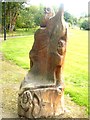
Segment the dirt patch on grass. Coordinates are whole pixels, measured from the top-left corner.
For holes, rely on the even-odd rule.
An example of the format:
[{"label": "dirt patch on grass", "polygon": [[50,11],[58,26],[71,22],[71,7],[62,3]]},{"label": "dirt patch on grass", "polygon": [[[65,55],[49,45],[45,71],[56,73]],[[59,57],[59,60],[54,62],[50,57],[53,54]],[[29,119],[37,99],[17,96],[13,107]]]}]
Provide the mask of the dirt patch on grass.
[{"label": "dirt patch on grass", "polygon": [[[0,110],[2,110],[2,118],[16,118],[18,117],[17,110],[17,104],[18,92],[20,83],[23,79],[27,71],[28,70],[25,70],[21,68],[16,65],[14,65],[6,61],[0,61],[1,67],[1,73],[3,74],[0,74],[0,78],[1,78],[0,82],[2,85],[0,87],[1,88],[0,91],[2,93],[2,97],[1,101],[2,105],[0,104]],[[60,115],[59,118],[86,118],[88,117],[85,110],[86,110],[86,107],[82,107],[74,103],[68,95],[65,95],[65,106],[67,110],[67,111],[64,115]]]}]

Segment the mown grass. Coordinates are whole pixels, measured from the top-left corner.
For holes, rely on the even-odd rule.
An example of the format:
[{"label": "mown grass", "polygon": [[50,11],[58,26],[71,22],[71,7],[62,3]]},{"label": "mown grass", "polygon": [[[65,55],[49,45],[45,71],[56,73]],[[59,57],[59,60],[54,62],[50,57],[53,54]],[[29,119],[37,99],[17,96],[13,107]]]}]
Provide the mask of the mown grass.
[{"label": "mown grass", "polygon": [[4,55],[7,60],[11,60],[12,61],[16,64],[22,67],[23,68],[28,69],[29,67],[29,52],[32,47],[33,43],[33,35],[29,36],[28,38],[28,36],[26,37],[22,37],[16,38],[18,37],[14,38],[9,38],[4,42],[3,42],[2,46],[2,50]]},{"label": "mown grass", "polygon": [[65,79],[66,87],[65,92],[69,94],[72,98],[72,100],[73,100],[80,105],[88,106],[88,33],[87,31],[75,30],[70,30],[69,38],[68,42],[66,58],[65,63],[65,69],[64,71],[65,75]]},{"label": "mown grass", "polygon": [[[8,37],[12,36],[10,37],[15,36],[25,36],[34,34],[34,33],[38,27],[34,28],[24,28],[20,29],[22,28],[18,28],[14,31],[12,32],[8,32],[7,30],[7,37]],[[3,37],[5,35],[2,33],[0,33],[0,36]]]},{"label": "mown grass", "polygon": [[[69,34],[67,50],[65,62],[64,74],[65,78],[65,83],[66,87],[65,89],[65,93],[70,95],[71,96],[73,101],[74,101],[78,104],[82,106],[84,106],[88,107],[88,32],[86,31],[77,30],[71,29],[70,31],[69,29]],[[15,63],[25,69],[29,69],[29,52],[32,47],[34,39],[32,34],[31,36],[15,38],[9,38],[4,42],[2,44],[2,51],[6,59],[13,61]]]}]

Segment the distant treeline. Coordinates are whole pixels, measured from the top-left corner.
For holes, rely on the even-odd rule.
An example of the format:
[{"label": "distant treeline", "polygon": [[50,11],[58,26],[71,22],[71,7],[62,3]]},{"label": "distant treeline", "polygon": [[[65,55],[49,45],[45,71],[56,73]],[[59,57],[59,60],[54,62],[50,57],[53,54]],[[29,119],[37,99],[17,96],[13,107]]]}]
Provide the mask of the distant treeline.
[{"label": "distant treeline", "polygon": [[[17,29],[15,28],[26,28],[28,30],[30,28],[34,28],[40,25],[40,22],[44,13],[43,8],[44,10],[44,6],[43,5],[35,6],[26,7],[24,2],[6,2],[6,15],[5,13],[6,19],[6,30],[8,31],[12,31]],[[87,16],[81,17],[78,19],[66,11],[65,10],[64,17],[66,22],[68,22],[69,26],[76,25],[77,25],[81,28],[80,29],[82,28],[88,30],[90,30],[90,24],[87,18],[89,17]],[[4,17],[4,3],[2,3],[2,24],[0,24],[1,28],[2,30],[4,25],[4,23],[3,25]],[[56,13],[57,9],[56,7],[55,7],[52,8],[55,10]]]}]

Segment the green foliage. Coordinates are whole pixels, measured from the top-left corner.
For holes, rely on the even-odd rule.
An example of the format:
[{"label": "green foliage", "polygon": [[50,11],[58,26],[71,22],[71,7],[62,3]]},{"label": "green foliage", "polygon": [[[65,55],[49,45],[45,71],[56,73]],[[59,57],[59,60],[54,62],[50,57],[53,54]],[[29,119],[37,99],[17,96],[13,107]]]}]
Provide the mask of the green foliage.
[{"label": "green foliage", "polygon": [[17,20],[17,24],[16,22],[17,27],[22,28],[33,28],[40,25],[40,21],[43,14],[43,6],[30,6],[30,7],[22,9],[20,12],[19,16]]},{"label": "green foliage", "polygon": [[89,30],[90,30],[90,17],[88,16],[84,16],[86,17],[80,17],[78,21],[78,26],[79,24],[80,29]]},{"label": "green foliage", "polygon": [[[15,27],[16,21],[19,14],[20,9],[22,8],[23,2],[5,2],[5,11],[6,11],[4,14],[4,1],[2,4],[2,25],[3,27],[4,15],[5,13],[6,19],[5,17],[6,21],[6,29],[12,31],[13,31],[13,30]],[[14,27],[13,28],[13,26],[14,26]]]},{"label": "green foliage", "polygon": [[[40,22],[44,13],[43,9],[44,7],[43,5],[35,6],[30,5],[29,7],[25,7],[25,4],[22,4],[25,2],[6,2],[6,25],[7,31],[11,31],[12,32],[14,30],[16,30],[16,28],[26,28],[26,30],[29,30],[29,28],[34,28],[40,25]],[[76,25],[77,23],[77,18],[76,18],[69,13],[67,12],[66,11],[64,15],[66,22],[67,22],[71,25]],[[3,13],[2,16],[2,21],[4,21],[4,5],[2,4],[3,11],[1,12]],[[53,7],[56,13],[57,9],[54,5]],[[3,22],[2,25],[3,27]]]},{"label": "green foliage", "polygon": [[[19,28],[26,28],[26,30],[29,30],[29,28],[35,28],[35,27],[40,25],[40,21],[42,17],[44,10],[43,12],[43,7],[42,5],[36,6],[25,7],[24,3],[23,5],[24,2],[7,2],[5,3],[6,7],[6,26],[7,32],[10,31],[10,32],[14,30],[16,30],[17,26]],[[2,21],[2,26],[3,28],[4,14],[4,3],[2,3],[2,19],[1,17]]]},{"label": "green foliage", "polygon": [[83,28],[85,30],[90,30],[90,24],[88,20],[85,20],[81,23],[80,28]]},{"label": "green foliage", "polygon": [[65,21],[70,23],[72,26],[73,24],[76,25],[77,23],[77,18],[71,15],[70,13],[66,12],[64,14]]},{"label": "green foliage", "polygon": [[[78,104],[84,106],[88,106],[88,48],[88,33],[87,31],[77,30],[71,29],[73,30],[69,30],[69,38],[68,43],[66,56],[65,61],[64,71],[65,79],[65,85],[66,85],[65,89],[65,93],[70,95],[71,96],[73,101],[74,101]],[[29,52],[32,47],[33,41],[33,35],[31,35],[31,36],[15,38],[8,38],[8,40],[2,43],[2,50],[4,54],[5,58],[12,61],[23,68],[25,68],[29,69]]]}]

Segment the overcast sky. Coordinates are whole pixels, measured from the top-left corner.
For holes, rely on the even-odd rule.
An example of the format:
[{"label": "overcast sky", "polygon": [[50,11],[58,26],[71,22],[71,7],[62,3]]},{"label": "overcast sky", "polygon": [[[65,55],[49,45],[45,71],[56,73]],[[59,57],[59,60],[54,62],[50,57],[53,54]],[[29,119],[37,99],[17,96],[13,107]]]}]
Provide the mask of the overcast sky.
[{"label": "overcast sky", "polygon": [[30,2],[30,4],[37,5],[41,3],[46,6],[54,6],[52,5],[59,7],[62,2],[64,5],[65,11],[67,11],[76,16],[78,16],[86,12],[87,14],[88,12],[88,3],[90,0],[29,0]]}]

